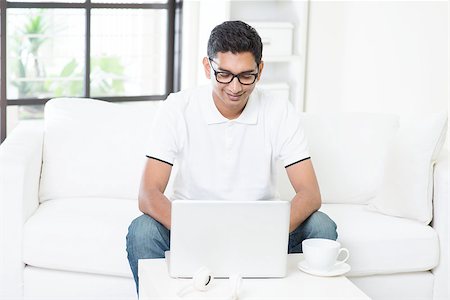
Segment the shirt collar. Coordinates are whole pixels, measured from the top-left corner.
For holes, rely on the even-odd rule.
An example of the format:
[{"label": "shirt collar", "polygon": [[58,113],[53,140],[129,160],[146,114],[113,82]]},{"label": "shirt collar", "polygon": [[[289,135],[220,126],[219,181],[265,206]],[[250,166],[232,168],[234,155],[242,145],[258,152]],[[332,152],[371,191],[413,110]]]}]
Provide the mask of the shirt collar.
[{"label": "shirt collar", "polygon": [[[230,121],[221,114],[218,110],[212,98],[212,89],[210,88],[204,90],[208,93],[204,99],[202,107],[204,118],[207,124],[216,124],[225,123]],[[259,105],[258,90],[254,89],[243,111],[239,117],[232,121],[235,122],[245,124],[256,124],[258,119],[258,111]]]}]

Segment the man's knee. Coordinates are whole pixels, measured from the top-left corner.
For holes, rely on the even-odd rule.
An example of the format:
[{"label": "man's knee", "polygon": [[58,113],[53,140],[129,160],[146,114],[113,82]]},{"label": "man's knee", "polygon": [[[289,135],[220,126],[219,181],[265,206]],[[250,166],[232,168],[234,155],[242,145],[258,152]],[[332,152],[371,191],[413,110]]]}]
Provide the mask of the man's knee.
[{"label": "man's knee", "polygon": [[132,221],[132,222],[128,228],[128,233],[127,237],[131,240],[140,240],[142,237],[149,236],[149,233],[151,233],[155,232],[156,228],[156,221],[152,218],[145,214],[143,214]]},{"label": "man's knee", "polygon": [[127,249],[143,247],[152,247],[152,245],[157,245],[159,249],[163,246],[169,247],[168,243],[170,235],[170,232],[160,223],[151,217],[145,214],[133,220],[128,229],[128,232],[126,240],[127,242]]},{"label": "man's knee", "polygon": [[337,227],[335,222],[326,214],[319,211],[315,211],[306,221],[305,219],[304,230],[307,231],[306,235],[310,238],[323,238],[327,239],[336,240],[337,238]]}]

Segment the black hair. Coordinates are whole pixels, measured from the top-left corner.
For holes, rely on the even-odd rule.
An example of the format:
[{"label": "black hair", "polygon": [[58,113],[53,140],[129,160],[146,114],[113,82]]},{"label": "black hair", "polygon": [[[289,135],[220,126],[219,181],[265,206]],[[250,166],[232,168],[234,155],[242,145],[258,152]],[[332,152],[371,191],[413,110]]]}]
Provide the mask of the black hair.
[{"label": "black hair", "polygon": [[208,41],[207,52],[208,57],[215,58],[217,53],[222,52],[231,52],[234,54],[245,52],[251,52],[253,55],[258,66],[260,64],[262,56],[262,50],[263,46],[259,35],[255,29],[249,25],[241,21],[226,21],[219,25],[218,25],[212,30]]}]

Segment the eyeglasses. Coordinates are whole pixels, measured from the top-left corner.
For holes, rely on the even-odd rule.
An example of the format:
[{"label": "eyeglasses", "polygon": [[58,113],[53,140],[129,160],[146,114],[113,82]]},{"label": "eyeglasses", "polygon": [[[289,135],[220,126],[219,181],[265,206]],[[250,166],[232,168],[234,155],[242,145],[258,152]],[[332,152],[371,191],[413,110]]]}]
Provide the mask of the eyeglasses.
[{"label": "eyeglasses", "polygon": [[212,69],[213,69],[215,77],[217,82],[224,84],[228,84],[232,82],[236,76],[240,84],[245,85],[252,85],[256,80],[258,76],[258,73],[246,73],[234,74],[230,72],[223,71],[219,71],[215,70],[212,64],[213,63],[218,64],[211,59],[212,58],[208,58]]}]

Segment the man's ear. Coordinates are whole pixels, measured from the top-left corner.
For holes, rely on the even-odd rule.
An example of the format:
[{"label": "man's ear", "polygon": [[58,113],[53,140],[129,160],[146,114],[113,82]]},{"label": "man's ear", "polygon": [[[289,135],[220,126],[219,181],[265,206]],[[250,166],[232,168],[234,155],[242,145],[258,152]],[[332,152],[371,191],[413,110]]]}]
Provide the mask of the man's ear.
[{"label": "man's ear", "polygon": [[209,61],[207,57],[204,57],[202,61],[204,68],[205,75],[207,79],[210,79],[211,77],[211,71]]},{"label": "man's ear", "polygon": [[258,76],[257,80],[259,81],[264,67],[264,63],[262,60],[259,65],[259,69]]}]

